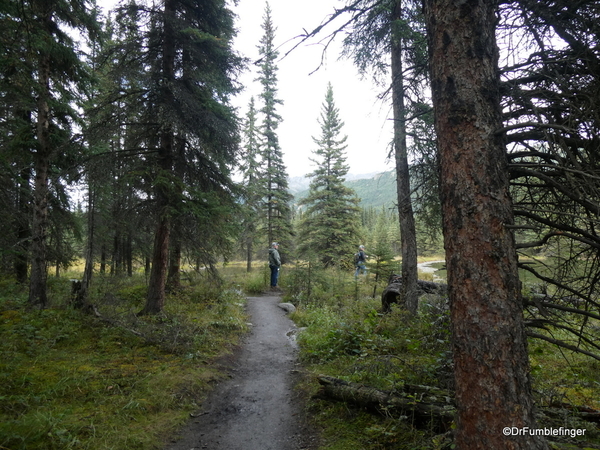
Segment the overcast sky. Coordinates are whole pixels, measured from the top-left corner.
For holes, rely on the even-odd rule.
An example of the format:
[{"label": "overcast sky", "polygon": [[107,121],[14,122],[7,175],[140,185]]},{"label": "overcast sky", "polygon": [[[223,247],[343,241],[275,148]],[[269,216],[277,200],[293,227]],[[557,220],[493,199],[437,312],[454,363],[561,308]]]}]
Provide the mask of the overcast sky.
[{"label": "overcast sky", "polygon": [[[326,55],[325,65],[314,74],[310,75],[320,64],[323,46],[314,45],[303,45],[278,62],[279,98],[285,103],[277,109],[283,120],[278,131],[280,142],[289,176],[302,176],[315,169],[309,159],[315,146],[311,136],[320,136],[320,127],[317,122],[325,95],[327,83],[332,82],[335,103],[345,124],[342,132],[348,136],[347,161],[350,166],[350,173],[357,174],[390,170],[392,166],[386,161],[392,135],[389,105],[383,103],[376,98],[380,90],[368,80],[361,80],[351,61],[338,59],[340,45],[330,47]],[[280,47],[280,56],[284,55],[297,41],[288,42],[306,30],[310,31],[344,2],[337,0],[305,0],[301,2],[291,2],[287,0],[270,0],[273,22],[277,28],[275,44]],[[257,46],[263,34],[262,25],[266,1],[262,0],[240,0],[235,10],[238,16],[237,26],[239,31],[235,44],[236,48],[254,61],[259,58]],[[261,87],[255,80],[257,76],[256,68],[253,64],[241,79],[246,91],[235,100],[241,114],[245,115],[250,97],[254,95],[257,102]]]},{"label": "overcast sky", "polygon": [[[390,170],[392,165],[386,160],[392,135],[391,112],[388,104],[383,104],[377,97],[380,90],[368,80],[361,80],[351,61],[338,59],[340,44],[332,45],[326,55],[325,63],[317,72],[310,75],[320,64],[323,47],[314,42],[309,45],[302,45],[278,62],[278,96],[284,103],[279,106],[278,112],[283,120],[278,130],[279,139],[288,173],[291,177],[302,176],[314,170],[314,165],[308,160],[315,146],[311,136],[320,136],[319,117],[328,82],[332,83],[335,103],[345,124],[342,133],[348,136],[347,145],[347,160],[352,174],[360,174]],[[288,0],[270,0],[273,22],[277,29],[274,43],[280,47],[280,58],[297,42],[292,39],[303,33],[303,29],[310,31],[323,21],[325,17],[344,4],[343,0],[305,0],[301,2],[292,2]],[[233,8],[237,16],[238,35],[234,45],[239,52],[253,61],[258,59],[258,44],[263,34],[262,26],[266,0],[240,0]],[[233,102],[239,110],[240,116],[245,117],[250,98],[254,96],[258,108],[259,104],[260,85],[257,81],[256,65],[251,64],[240,80],[245,89]],[[106,10],[112,9],[119,0],[98,0],[98,4]]]}]

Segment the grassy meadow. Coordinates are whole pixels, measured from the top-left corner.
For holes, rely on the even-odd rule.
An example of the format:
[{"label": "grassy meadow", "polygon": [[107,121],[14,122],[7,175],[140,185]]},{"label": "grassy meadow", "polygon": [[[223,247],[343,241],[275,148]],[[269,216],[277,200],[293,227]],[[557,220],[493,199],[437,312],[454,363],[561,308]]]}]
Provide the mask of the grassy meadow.
[{"label": "grassy meadow", "polygon": [[[243,263],[229,263],[219,268],[222,280],[218,283],[192,271],[185,273],[182,291],[169,295],[164,313],[153,317],[137,317],[145,301],[146,280],[142,272],[132,277],[95,276],[91,298],[101,316],[84,314],[69,307],[70,278],[80,278],[80,267],[50,280],[51,308],[40,311],[26,309],[27,290],[8,279],[0,280],[0,449],[19,450],[89,449],[140,450],[159,449],[199,405],[211,386],[223,376],[214,362],[229,351],[248,330],[244,296],[263,293],[268,287],[268,268],[258,263],[249,275]],[[306,408],[322,435],[321,450],[371,449],[432,449],[451,448],[451,439],[427,427],[413,428],[411,416],[378,416],[352,406],[319,398],[317,376],[328,375],[386,390],[398,389],[406,383],[452,388],[452,363],[446,299],[428,295],[421,297],[419,316],[411,317],[397,307],[389,314],[380,314],[380,295],[387,280],[376,281],[372,273],[355,281],[352,270],[321,269],[301,264],[283,266],[280,278],[284,301],[293,303],[298,308],[291,317],[299,328],[300,356],[305,376],[298,388],[307,394]],[[538,405],[567,404],[600,409],[600,363],[594,359],[561,349],[543,341],[530,341],[532,383]],[[597,425],[581,423],[567,413],[557,423],[557,417],[541,417],[541,424],[587,428],[585,446],[600,448]],[[554,443],[559,448],[580,448],[584,441]],[[431,280],[434,276],[428,272],[420,277]],[[435,278],[444,277],[444,271],[437,271]]]}]

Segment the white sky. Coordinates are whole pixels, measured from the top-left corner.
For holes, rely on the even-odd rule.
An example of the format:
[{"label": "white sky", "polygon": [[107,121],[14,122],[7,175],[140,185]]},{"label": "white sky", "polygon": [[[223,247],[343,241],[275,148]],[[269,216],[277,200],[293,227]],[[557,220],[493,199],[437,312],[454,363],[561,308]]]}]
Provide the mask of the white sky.
[{"label": "white sky", "polygon": [[[392,135],[389,107],[377,99],[378,89],[368,80],[361,80],[351,61],[338,59],[340,45],[331,45],[326,56],[326,64],[315,73],[310,75],[318,66],[321,60],[322,46],[313,44],[300,46],[278,63],[278,96],[285,104],[280,105],[278,111],[283,120],[278,130],[280,145],[284,153],[284,161],[290,176],[302,176],[314,170],[314,165],[308,160],[315,145],[311,136],[320,137],[319,119],[328,81],[332,83],[335,103],[345,124],[342,133],[347,135],[347,162],[350,167],[350,173],[357,174],[390,170],[392,166],[386,160]],[[337,7],[341,7],[343,2],[336,0],[305,0],[301,2],[291,2],[287,0],[270,0],[273,22],[276,27],[275,44],[280,47],[280,58],[297,42],[285,42],[303,33],[303,29],[310,31]],[[266,1],[262,0],[240,0],[236,9],[238,33],[235,46],[240,52],[254,61],[258,59],[258,44],[263,34],[262,25]],[[256,79],[256,68],[253,64],[241,80],[246,89],[234,103],[239,107],[241,116],[245,116],[250,98],[253,94],[259,108],[258,98],[261,88]]]},{"label": "white sky", "polygon": [[[305,175],[313,171],[315,167],[309,160],[315,147],[312,136],[320,136],[319,119],[328,81],[332,83],[335,103],[345,124],[342,133],[347,136],[347,160],[352,174],[361,174],[389,170],[393,167],[387,160],[392,131],[390,107],[378,100],[377,94],[381,91],[368,80],[361,80],[351,61],[338,59],[340,47],[339,43],[331,45],[326,55],[325,64],[316,73],[308,75],[318,67],[321,60],[322,47],[315,42],[310,45],[300,46],[285,58],[278,62],[278,98],[284,102],[277,110],[283,120],[278,129],[278,134],[288,175],[292,177]],[[303,33],[303,29],[310,31],[344,2],[340,0],[305,0],[301,2],[292,2],[288,0],[270,0],[273,21],[276,28],[275,44],[280,47],[280,58],[297,42],[289,40]],[[263,33],[262,26],[266,0],[239,0],[238,5],[233,8],[238,17],[237,22],[238,35],[234,45],[239,52],[253,61],[258,59],[258,45]],[[257,108],[260,108],[259,95],[261,88],[257,80],[256,66],[251,64],[240,80],[245,89],[234,101],[241,117],[245,117],[250,98],[254,95]],[[106,9],[112,8],[119,0],[98,0],[98,4]]]}]

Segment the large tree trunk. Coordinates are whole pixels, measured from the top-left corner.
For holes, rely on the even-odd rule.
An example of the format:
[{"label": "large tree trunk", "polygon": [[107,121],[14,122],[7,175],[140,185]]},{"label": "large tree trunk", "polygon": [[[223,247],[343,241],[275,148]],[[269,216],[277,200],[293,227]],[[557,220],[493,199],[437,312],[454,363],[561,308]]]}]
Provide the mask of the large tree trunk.
[{"label": "large tree trunk", "polygon": [[[146,305],[139,314],[156,314],[162,311],[166,296],[165,290],[167,274],[169,242],[171,223],[169,209],[170,178],[173,174],[174,131],[169,123],[163,123],[160,133],[160,145],[158,151],[158,160],[159,172],[158,177],[162,178],[156,187],[156,201],[158,213],[158,223],[155,235],[152,261]],[[164,0],[164,36],[162,52],[163,59],[162,66],[163,76],[161,97],[162,103],[167,108],[174,104],[172,88],[171,84],[175,77],[175,37],[172,23],[176,15],[176,0]]]},{"label": "large tree trunk", "polygon": [[170,227],[170,222],[165,215],[159,221],[155,235],[149,282],[147,298],[146,303],[143,309],[139,314],[141,315],[150,314],[158,314],[163,310],[166,296],[165,291],[167,269]]},{"label": "large tree trunk", "polygon": [[177,224],[173,227],[171,239],[169,265],[166,290],[169,292],[175,292],[181,289],[181,275],[180,271],[182,250],[180,234],[181,232],[181,227]]},{"label": "large tree trunk", "polygon": [[503,427],[536,428],[530,382],[526,336],[523,323],[521,297],[514,240],[509,228],[513,220],[508,188],[507,165],[502,135],[498,132],[502,127],[497,63],[498,51],[495,40],[495,27],[498,2],[479,0],[460,2],[453,0],[424,0],[431,59],[432,90],[435,112],[435,122],[441,166],[440,181],[451,315],[458,419],[456,433],[456,447],[465,450],[486,449],[547,449],[547,444],[543,438],[527,434],[519,436],[503,436]]},{"label": "large tree trunk", "polygon": [[[402,252],[402,276],[404,281],[402,294],[403,302],[412,314],[416,314],[418,306],[418,291],[417,282],[418,278],[416,230],[412,205],[406,134],[406,120],[404,80],[402,58],[403,38],[392,32],[391,59],[392,89],[394,124],[394,140],[399,220]],[[392,20],[402,20],[402,1],[398,0],[394,6]]]}]

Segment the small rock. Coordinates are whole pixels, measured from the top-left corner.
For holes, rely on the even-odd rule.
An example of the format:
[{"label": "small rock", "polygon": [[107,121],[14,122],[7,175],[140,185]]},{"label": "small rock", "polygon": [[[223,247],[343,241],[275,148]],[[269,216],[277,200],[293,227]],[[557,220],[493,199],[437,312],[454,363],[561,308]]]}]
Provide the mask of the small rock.
[{"label": "small rock", "polygon": [[278,306],[284,310],[289,314],[290,314],[296,311],[296,309],[294,305],[290,303],[279,303]]}]

